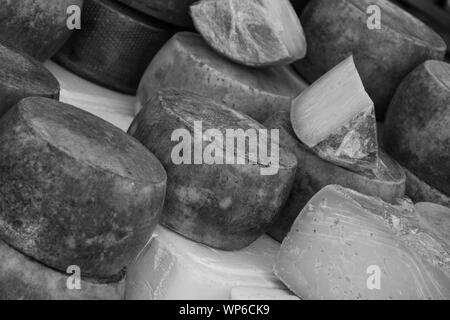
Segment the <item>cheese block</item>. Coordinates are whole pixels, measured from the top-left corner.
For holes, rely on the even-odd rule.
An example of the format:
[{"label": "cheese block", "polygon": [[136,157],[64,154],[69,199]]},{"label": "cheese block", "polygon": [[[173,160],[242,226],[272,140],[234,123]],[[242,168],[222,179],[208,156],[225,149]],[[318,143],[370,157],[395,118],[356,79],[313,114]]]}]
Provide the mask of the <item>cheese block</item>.
[{"label": "cheese block", "polygon": [[359,173],[341,167],[320,158],[296,138],[290,122],[290,116],[288,112],[279,112],[264,123],[267,128],[276,128],[280,130],[280,145],[295,154],[298,162],[298,166],[292,191],[285,206],[269,230],[270,235],[281,242],[289,231],[297,216],[314,194],[324,187],[330,184],[338,184],[358,191],[365,194],[380,198],[391,203],[395,203],[397,199],[404,196],[405,190],[405,175],[401,167],[381,150],[379,154],[381,160],[379,170],[372,172],[367,171]]},{"label": "cheese block", "polygon": [[257,300],[261,301],[266,300],[272,301],[279,300],[300,300],[299,298],[291,293],[287,290],[280,289],[266,288],[244,287],[236,287],[231,290],[230,300],[239,300],[243,301],[248,300]]},{"label": "cheese block", "polygon": [[238,63],[249,66],[258,67],[280,65],[286,65],[302,58],[306,55],[307,46],[304,33],[300,22],[289,0],[261,0],[257,1],[251,0],[201,0],[191,6],[190,11],[195,26],[210,46],[221,54]]},{"label": "cheese block", "polygon": [[450,64],[439,61],[428,61],[419,66],[402,81],[390,105],[385,124],[384,143],[387,151],[404,166],[420,179],[450,197]]},{"label": "cheese block", "polygon": [[305,90],[292,102],[291,115],[292,126],[298,138],[307,146],[316,152],[321,158],[354,171],[376,170],[379,164],[375,113],[373,103],[365,91],[351,55],[327,73]]},{"label": "cheese block", "polygon": [[116,279],[147,242],[158,220],[164,200],[167,176],[162,165],[153,155],[134,139],[110,124],[86,112],[66,104],[45,98],[26,98],[20,102],[0,120],[0,209],[0,238],[13,247],[36,260],[53,268],[64,271],[71,265],[78,265],[86,277],[105,280]]},{"label": "cheese block", "polygon": [[51,61],[47,61],[44,65],[56,78],[60,84],[61,88],[60,95],[60,101],[77,107],[93,114],[111,123],[126,132],[130,125],[134,117],[135,113],[136,97],[131,95],[127,95],[119,93],[97,85],[81,78],[56,64]]},{"label": "cheese block", "polygon": [[158,226],[150,243],[140,254],[127,273],[125,298],[129,300],[224,300],[229,298],[231,289],[237,286],[242,286],[272,288],[284,288],[283,284],[273,274],[274,259],[280,247],[278,243],[266,236],[261,237],[246,249],[234,252],[216,250],[189,240],[163,227]]},{"label": "cheese block", "polygon": [[68,10],[69,7],[76,6],[81,9],[83,4],[83,0],[0,0],[0,41],[1,43],[14,47],[32,56],[40,61],[45,61],[55,54],[71,35],[72,31],[68,26],[68,21],[73,13],[73,10]]},{"label": "cheese block", "polygon": [[405,173],[406,177],[406,189],[405,194],[415,202],[431,202],[445,206],[450,208],[450,196],[444,194],[438,190],[427,184],[427,183],[420,179],[411,172],[404,168]]},{"label": "cheese block", "polygon": [[158,19],[178,26],[185,27],[192,27],[193,25],[191,17],[189,15],[189,6],[198,0],[119,0],[119,1],[148,15]]},{"label": "cheese block", "polygon": [[363,299],[398,300],[439,299],[450,300],[450,248],[442,231],[424,220],[411,203],[404,201],[395,206],[386,203],[379,199],[363,195],[355,191],[331,184],[316,194],[302,211],[285,240],[276,259],[275,273],[298,296],[307,299]]},{"label": "cheese block", "polygon": [[182,32],[176,34],[160,51],[151,62],[141,81],[138,92],[138,99],[142,105],[157,93],[156,92],[167,87],[179,88],[197,93],[206,96],[248,115],[256,120],[261,122],[276,111],[282,109],[286,110],[290,108],[291,99],[296,96],[307,87],[306,83],[301,79],[288,67],[270,67],[263,69],[256,69],[238,65],[220,56],[210,48],[199,35],[188,32]]},{"label": "cheese block", "polygon": [[0,240],[0,300],[121,300],[124,298],[125,284],[125,280],[122,279],[112,283],[102,283],[92,280],[83,278],[82,273],[78,288],[77,283],[78,279],[74,277],[73,273],[65,273],[54,270],[29,258]]},{"label": "cheese block", "polygon": [[167,89],[161,91],[148,102],[132,123],[129,132],[161,160],[168,174],[168,184],[167,195],[161,222],[165,226],[191,239],[219,249],[230,250],[239,250],[249,245],[263,234],[284,203],[291,189],[297,163],[294,155],[279,147],[277,132],[268,131],[261,125],[247,116],[205,97],[186,91],[175,89]]},{"label": "cheese block", "polygon": [[32,58],[13,49],[7,47],[0,44],[0,118],[12,107],[23,98],[31,96],[40,96],[50,98],[58,99],[59,95],[60,87],[58,82],[52,74],[42,66],[39,62]]},{"label": "cheese block", "polygon": [[[443,59],[446,51],[446,44],[436,33],[420,21],[399,7],[386,0],[311,0],[300,17],[309,43],[306,58],[296,63],[297,69],[306,80],[313,82],[351,54],[353,55],[358,70],[368,94],[374,101],[378,120],[383,118],[390,101],[402,79],[417,66],[428,59]],[[378,6],[380,15],[379,24],[377,22],[377,11],[372,5]]]},{"label": "cheese block", "polygon": [[54,59],[59,64],[78,75],[88,80],[114,90],[129,94],[135,94],[141,77],[153,57],[164,44],[172,35],[171,26],[155,20],[117,2],[109,0],[90,0],[85,3],[82,13],[83,23],[81,30],[77,31],[56,55]]}]

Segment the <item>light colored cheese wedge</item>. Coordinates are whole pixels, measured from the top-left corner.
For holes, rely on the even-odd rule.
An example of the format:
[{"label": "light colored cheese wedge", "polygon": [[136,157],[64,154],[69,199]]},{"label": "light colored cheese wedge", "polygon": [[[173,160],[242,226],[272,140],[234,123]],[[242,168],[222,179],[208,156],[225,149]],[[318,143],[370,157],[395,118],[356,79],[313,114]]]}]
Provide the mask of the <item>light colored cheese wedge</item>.
[{"label": "light colored cheese wedge", "polygon": [[[276,260],[275,272],[297,296],[307,299],[347,299],[351,300],[380,299],[384,300],[401,299],[413,300],[422,299],[450,299],[450,249],[448,239],[448,231],[442,232],[442,228],[437,227],[436,220],[417,211],[410,201],[400,200],[398,205],[390,205],[379,199],[363,195],[355,191],[331,184],[318,192],[301,212],[283,243]],[[448,225],[450,216],[446,216],[444,224]]]},{"label": "light colored cheese wedge", "polygon": [[376,170],[378,166],[378,144],[376,132],[376,124],[373,103],[365,91],[353,61],[353,57],[348,57],[305,90],[292,102],[291,119],[294,131],[300,140],[324,159],[355,171]]},{"label": "light colored cheese wedge", "polygon": [[272,301],[277,300],[300,300],[299,298],[287,290],[280,289],[266,288],[244,287],[236,287],[231,290],[230,300],[268,300]]},{"label": "light colored cheese wedge", "polygon": [[128,270],[126,288],[126,299],[153,300],[223,300],[228,299],[232,288],[237,286],[273,288],[285,288],[275,276],[272,270],[276,255],[279,249],[279,244],[267,236],[263,236],[247,248],[239,251],[229,252],[213,249],[204,245],[193,242],[169,230],[159,226],[154,233],[154,237],[150,243],[141,253],[137,259]]},{"label": "light colored cheese wedge", "polygon": [[217,51],[235,62],[250,66],[286,65],[304,57],[306,53],[307,45],[301,24],[289,0],[261,0],[257,1],[251,0],[203,0],[191,5],[191,14],[196,28],[210,45]]}]

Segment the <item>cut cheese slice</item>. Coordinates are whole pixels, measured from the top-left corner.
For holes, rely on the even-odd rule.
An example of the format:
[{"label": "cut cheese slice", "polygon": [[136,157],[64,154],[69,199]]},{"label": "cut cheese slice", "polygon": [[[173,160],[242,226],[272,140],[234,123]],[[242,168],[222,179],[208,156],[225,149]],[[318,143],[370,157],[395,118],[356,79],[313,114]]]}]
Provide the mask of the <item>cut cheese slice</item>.
[{"label": "cut cheese slice", "polygon": [[0,300],[120,300],[124,299],[125,283],[124,279],[111,283],[101,283],[90,280],[84,278],[81,270],[81,279],[78,287],[78,280],[74,274],[65,274],[47,267],[27,257],[9,246],[0,239]]},{"label": "cut cheese slice", "polygon": [[377,170],[379,165],[378,154],[378,143],[376,131],[376,123],[373,103],[365,91],[351,56],[343,61],[304,91],[292,102],[291,117],[293,128],[298,138],[306,145],[311,148],[322,158],[354,171]]},{"label": "cut cheese slice", "polygon": [[134,139],[109,123],[77,108],[51,99],[33,97],[22,100],[0,120],[0,182],[0,238],[19,251],[48,266],[64,272],[70,264],[79,266],[86,277],[107,281],[112,281],[121,275],[128,264],[146,244],[159,218],[164,200],[167,176],[164,169],[156,157]]},{"label": "cut cheese slice", "polygon": [[275,272],[294,293],[306,299],[406,299],[410,300],[425,299],[450,299],[450,248],[441,230],[421,217],[410,202],[402,201],[396,206],[390,205],[377,198],[368,197],[349,189],[335,186],[328,186],[315,195],[297,218],[276,259]]},{"label": "cut cheese slice", "polygon": [[86,79],[117,91],[135,95],[141,76],[153,57],[164,44],[172,35],[172,27],[144,15],[117,2],[109,0],[90,0],[85,3],[82,14],[83,20],[83,27],[75,33],[54,58],[57,63]]},{"label": "cut cheese slice", "polygon": [[206,96],[224,104],[229,107],[246,114],[256,120],[261,122],[278,110],[289,110],[292,98],[297,96],[308,86],[290,67],[272,67],[261,69],[251,68],[235,64],[213,51],[199,35],[189,32],[180,32],[175,35],[160,51],[151,62],[141,81],[138,92],[139,103],[144,104],[160,90],[169,87],[178,88]]},{"label": "cut cheese slice", "polygon": [[15,50],[0,44],[0,118],[12,107],[22,99],[31,96],[40,96],[49,98],[58,99],[60,90],[59,84],[55,77],[36,60]]},{"label": "cut cheese slice", "polygon": [[0,42],[16,48],[43,62],[55,54],[71,35],[72,31],[68,26],[68,21],[72,21],[71,15],[73,15],[73,19],[80,18],[76,10],[81,9],[84,1],[80,0],[0,0]]},{"label": "cut cheese slice", "polygon": [[257,67],[289,64],[304,57],[306,53],[307,45],[301,24],[289,0],[261,0],[257,1],[251,0],[201,0],[191,6],[191,14],[196,28],[210,45],[219,53],[240,64]]},{"label": "cut cheese slice", "polygon": [[267,236],[263,236],[246,249],[234,252],[221,251],[196,243],[159,226],[155,231],[153,239],[129,269],[126,281],[126,299],[135,300],[224,300],[229,298],[231,289],[235,286],[273,288],[285,288],[282,284],[274,275],[272,269],[275,262],[274,259],[279,249],[279,244]]},{"label": "cut cheese slice", "polygon": [[244,287],[236,287],[231,290],[230,300],[239,300],[243,301],[248,300],[268,300],[272,301],[277,300],[300,300],[299,298],[291,293],[287,290],[280,289],[266,288]]},{"label": "cut cheese slice", "polygon": [[135,113],[136,97],[119,93],[102,87],[83,79],[61,67],[51,61],[47,61],[44,65],[56,78],[59,82],[61,87],[60,96],[60,101],[77,107],[83,110],[91,113],[113,124],[126,132],[130,125],[134,117]]}]

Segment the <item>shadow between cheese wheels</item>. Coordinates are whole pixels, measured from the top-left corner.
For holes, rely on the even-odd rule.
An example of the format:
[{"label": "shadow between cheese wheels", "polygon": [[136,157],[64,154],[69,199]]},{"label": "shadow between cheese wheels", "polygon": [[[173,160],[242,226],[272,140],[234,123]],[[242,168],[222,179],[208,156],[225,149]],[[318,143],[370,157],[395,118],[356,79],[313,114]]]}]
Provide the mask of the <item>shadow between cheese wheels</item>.
[{"label": "shadow between cheese wheels", "polygon": [[161,164],[153,155],[134,139],[107,122],[75,107],[45,98],[26,98],[9,111],[0,121],[0,214],[0,238],[16,249],[44,264],[64,272],[70,264],[79,266],[83,275],[90,278],[112,281],[121,277],[124,269],[148,241],[158,220],[165,196],[166,174]]},{"label": "shadow between cheese wheels", "polygon": [[[204,130],[214,129],[226,137],[226,130],[265,130],[263,126],[247,116],[205,97],[186,91],[175,89],[166,89],[158,92],[144,107],[135,119],[128,132],[140,141],[161,160],[168,174],[168,185],[167,196],[161,223],[188,238],[215,248],[227,250],[236,250],[246,247],[263,234],[284,203],[291,189],[297,162],[294,156],[283,148],[279,148],[279,171],[273,175],[262,175],[261,170],[271,164],[260,158],[253,162],[248,161],[255,154],[246,150],[245,157],[239,157],[243,150],[234,144],[229,152],[234,157],[245,160],[245,164],[232,164],[224,159],[222,164],[217,163],[207,164],[203,162],[184,161],[176,165],[172,156],[176,146],[180,144],[176,136],[172,142],[174,130],[183,130],[192,136],[195,130],[194,121],[201,121]],[[213,138],[216,147],[226,155],[225,137],[221,143]],[[200,144],[205,148],[208,137],[201,137]],[[191,141],[187,146],[191,149]]]},{"label": "shadow between cheese wheels", "polygon": [[54,76],[40,63],[27,55],[13,49],[0,44],[0,117],[2,117],[6,112],[23,98],[31,96],[40,96],[48,98],[59,99],[60,85]]}]

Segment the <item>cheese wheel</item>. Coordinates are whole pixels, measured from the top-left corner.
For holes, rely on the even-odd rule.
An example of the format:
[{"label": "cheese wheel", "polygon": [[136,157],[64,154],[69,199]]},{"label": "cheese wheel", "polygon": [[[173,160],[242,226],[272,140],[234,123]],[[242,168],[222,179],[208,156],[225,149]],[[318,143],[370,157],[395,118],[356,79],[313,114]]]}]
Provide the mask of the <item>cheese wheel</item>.
[{"label": "cheese wheel", "polygon": [[198,0],[119,0],[119,1],[148,15],[158,19],[178,26],[185,27],[192,27],[193,25],[191,17],[189,15],[189,6]]},{"label": "cheese wheel", "polygon": [[428,61],[419,66],[404,79],[398,89],[390,105],[385,124],[384,143],[387,151],[404,166],[420,179],[450,197],[450,64],[439,61]]},{"label": "cheese wheel", "polygon": [[32,56],[40,61],[45,61],[55,54],[71,35],[72,31],[68,27],[68,21],[73,11],[68,7],[75,6],[81,9],[83,4],[83,0],[0,0],[0,38],[0,42],[16,48]]},{"label": "cheese wheel", "polygon": [[301,300],[287,290],[279,289],[268,288],[236,287],[231,290],[230,296],[230,300],[260,300],[258,301],[265,300],[273,301],[280,300]]},{"label": "cheese wheel", "polygon": [[[383,118],[390,101],[402,79],[417,66],[428,59],[443,59],[446,51],[446,44],[434,31],[399,7],[386,0],[311,0],[303,12],[301,18],[308,44],[308,50],[306,58],[296,63],[297,69],[306,80],[313,82],[347,57],[352,54],[366,90],[374,102],[378,120]],[[377,25],[376,20],[377,16],[372,7],[368,10],[370,5],[376,5],[380,10],[380,29],[374,29]]]},{"label": "cheese wheel", "polygon": [[332,185],[325,188],[315,195],[302,211],[285,240],[276,259],[275,273],[298,296],[307,299],[362,299],[391,300],[450,299],[450,248],[443,234],[413,208],[412,204],[403,202],[395,206],[386,203],[379,199],[363,195],[355,191],[338,186]]},{"label": "cheese wheel", "polygon": [[146,71],[141,81],[138,92],[138,99],[142,105],[160,90],[169,87],[179,88],[197,93],[206,96],[248,115],[254,119],[261,122],[265,120],[268,116],[281,109],[290,110],[291,99],[296,96],[306,88],[307,84],[303,81],[289,67],[275,67],[263,69],[256,69],[238,65],[222,57],[209,48],[199,35],[187,32],[176,33],[155,57]]},{"label": "cheese wheel", "polygon": [[125,299],[130,300],[225,300],[229,298],[231,289],[236,286],[278,289],[285,289],[284,285],[273,273],[274,259],[281,245],[269,237],[263,235],[246,249],[233,252],[215,250],[187,239],[159,225],[155,230],[154,237],[147,247],[140,254],[127,273]]},{"label": "cheese wheel", "polygon": [[79,289],[72,285],[76,285],[76,280],[70,278],[72,274],[66,274],[56,271],[29,258],[9,246],[0,239],[0,299],[3,300],[122,300],[124,297],[125,285],[125,281],[121,280],[111,283],[101,283],[81,277]]},{"label": "cheese wheel", "polygon": [[[161,223],[190,239],[200,242],[215,248],[227,250],[238,250],[247,246],[263,234],[284,203],[291,189],[297,162],[294,155],[278,147],[276,133],[267,131],[264,127],[247,116],[205,97],[177,89],[167,89],[161,91],[150,100],[135,119],[128,132],[135,137],[161,160],[168,173],[168,185],[167,196]],[[270,160],[262,155],[264,149],[270,150]]]},{"label": "cheese wheel", "polygon": [[83,20],[82,30],[76,31],[54,58],[56,62],[78,75],[86,79],[111,89],[130,94],[135,94],[140,78],[153,57],[169,38],[172,34],[170,26],[145,16],[119,3],[109,0],[90,0],[85,3],[82,14]]},{"label": "cheese wheel", "polygon": [[272,129],[277,127],[280,131],[280,145],[295,154],[298,162],[298,166],[292,191],[286,204],[270,229],[269,234],[277,240],[281,242],[289,231],[294,221],[300,212],[315,193],[324,187],[330,184],[339,184],[345,187],[353,189],[365,194],[380,198],[391,203],[395,203],[397,198],[403,197],[405,192],[405,175],[401,167],[381,150],[379,154],[384,166],[381,166],[381,171],[376,174],[368,172],[358,173],[344,168],[324,160],[320,158],[309,149],[296,138],[290,122],[290,116],[288,112],[280,112],[270,118],[265,122],[265,126]]},{"label": "cheese wheel", "polygon": [[304,57],[306,53],[307,46],[304,33],[298,17],[289,0],[261,0],[257,1],[251,0],[201,0],[191,6],[190,11],[195,27],[211,47],[221,54],[238,63],[249,66],[258,67],[281,65],[286,65]]},{"label": "cheese wheel", "polygon": [[0,44],[0,118],[12,107],[22,99],[31,96],[40,96],[50,98],[58,99],[59,95],[60,87],[58,82],[52,74],[47,70],[36,60],[13,49],[7,47]]},{"label": "cheese wheel", "polygon": [[0,209],[0,238],[13,247],[40,262],[53,268],[64,271],[71,265],[78,265],[86,277],[105,280],[116,279],[128,264],[144,246],[150,237],[161,212],[165,194],[166,174],[160,162],[147,150],[134,139],[110,124],[86,112],[66,104],[45,98],[26,98],[9,111],[0,121]]}]

